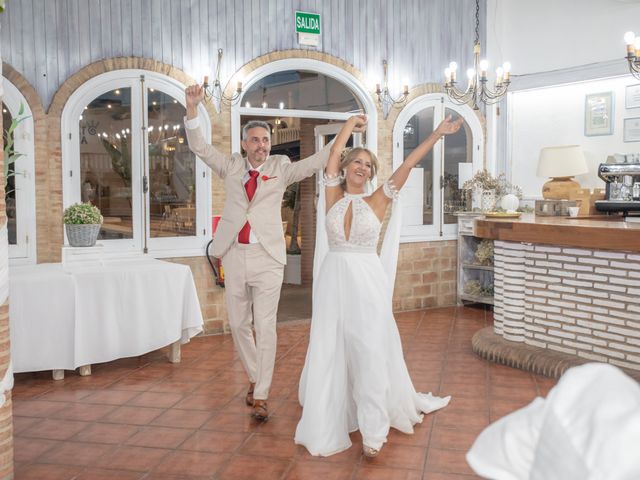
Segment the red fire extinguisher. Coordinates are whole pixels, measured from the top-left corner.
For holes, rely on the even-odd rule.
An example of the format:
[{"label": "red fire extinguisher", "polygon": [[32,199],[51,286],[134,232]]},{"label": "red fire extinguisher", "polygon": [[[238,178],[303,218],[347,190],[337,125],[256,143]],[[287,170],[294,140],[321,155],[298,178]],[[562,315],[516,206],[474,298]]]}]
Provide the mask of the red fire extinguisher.
[{"label": "red fire extinguisher", "polygon": [[212,259],[209,253],[209,249],[213,241],[218,224],[221,218],[221,215],[214,215],[212,218],[212,240],[209,241],[206,247],[206,253],[207,259],[214,273],[216,286],[217,285],[224,288],[224,270],[220,259],[215,257]]}]

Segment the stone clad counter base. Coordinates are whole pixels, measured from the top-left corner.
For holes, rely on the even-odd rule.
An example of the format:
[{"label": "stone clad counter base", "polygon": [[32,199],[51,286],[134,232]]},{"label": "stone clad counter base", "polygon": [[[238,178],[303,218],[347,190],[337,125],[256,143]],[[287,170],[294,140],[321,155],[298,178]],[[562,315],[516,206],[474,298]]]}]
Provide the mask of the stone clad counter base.
[{"label": "stone clad counter base", "polygon": [[[503,241],[494,242],[495,268],[495,287],[494,334],[510,342],[517,342],[537,349],[565,354],[556,358],[575,359],[566,365],[595,361],[608,363],[640,373],[640,254]],[[535,350],[527,348],[527,362],[540,373],[546,373],[535,367]],[[480,345],[474,345],[484,357],[489,353]],[[509,363],[508,359],[500,359],[505,363]]]}]

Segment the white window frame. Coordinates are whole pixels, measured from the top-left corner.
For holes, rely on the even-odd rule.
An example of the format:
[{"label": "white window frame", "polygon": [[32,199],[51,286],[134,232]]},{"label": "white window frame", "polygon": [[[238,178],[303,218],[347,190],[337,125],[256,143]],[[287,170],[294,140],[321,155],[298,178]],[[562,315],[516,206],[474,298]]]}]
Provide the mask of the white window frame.
[{"label": "white window frame", "polygon": [[[85,107],[98,96],[117,88],[131,88],[131,132],[140,132],[146,128],[147,95],[142,96],[141,77],[144,77],[144,88],[154,88],[172,96],[185,107],[184,85],[170,77],[154,72],[136,69],[129,69],[104,73],[87,81],[73,93],[67,102],[62,113],[62,160],[63,204],[64,208],[81,201],[80,168],[80,145],[78,139],[78,120]],[[143,251],[156,258],[199,256],[205,255],[205,247],[211,236],[211,171],[201,160],[196,162],[196,234],[192,236],[182,236],[159,238],[150,238],[150,221],[142,219],[145,212],[149,212],[149,195],[142,194],[142,176],[149,171],[142,172],[142,160],[132,162],[132,195],[133,239],[100,240],[106,250],[126,253]],[[133,159],[137,158],[136,152],[148,152],[148,136],[132,135],[131,150]],[[200,104],[199,111],[200,124],[206,140],[210,141],[211,128],[208,114],[204,106]],[[144,224],[146,229],[143,235]]]},{"label": "white window frame", "polygon": [[[14,147],[16,152],[23,154],[15,163],[16,233],[16,245],[8,245],[9,265],[37,264],[37,247],[36,236],[37,232],[36,219],[35,167],[34,128],[33,114],[26,99],[18,89],[4,77],[3,79],[3,101],[13,118],[17,117],[21,103],[24,108],[23,115],[29,117],[20,123],[14,132]],[[9,126],[3,125],[5,131]]]},{"label": "white window frame", "polygon": [[[434,108],[434,129],[444,117],[445,110],[449,109],[454,111],[465,120],[471,130],[472,140],[472,161],[474,173],[482,169],[484,150],[484,136],[481,123],[473,109],[466,105],[458,105],[451,102],[443,94],[426,94],[415,99],[405,106],[398,116],[393,129],[393,169],[397,169],[404,160],[404,129],[409,120],[416,114],[427,108]],[[457,224],[443,224],[442,199],[440,183],[446,137],[433,146],[433,188],[434,196],[433,225],[403,225],[401,231],[401,243],[406,243],[432,241],[453,240],[457,239]],[[411,175],[418,175],[419,171],[415,170]],[[403,196],[407,196],[405,191]]]}]

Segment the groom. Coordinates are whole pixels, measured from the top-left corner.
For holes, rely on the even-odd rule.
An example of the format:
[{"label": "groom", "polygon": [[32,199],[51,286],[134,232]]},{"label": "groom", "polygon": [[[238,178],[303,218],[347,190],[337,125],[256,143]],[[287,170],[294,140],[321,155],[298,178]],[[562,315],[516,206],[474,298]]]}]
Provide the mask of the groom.
[{"label": "groom", "polygon": [[[197,105],[204,99],[203,87],[195,85],[186,89],[187,116],[185,122],[187,137],[191,151],[205,162],[224,182],[226,191],[224,210],[213,241],[213,255],[222,259],[225,276],[226,299],[229,323],[234,343],[250,382],[245,402],[253,408],[253,416],[262,422],[268,418],[267,400],[273,374],[276,351],[276,317],[286,259],[285,242],[281,216],[281,203],[284,191],[288,185],[310,176],[325,165],[329,154],[329,146],[309,158],[293,163],[284,155],[270,155],[270,126],[264,121],[250,121],[242,129],[242,146],[247,155],[244,159],[240,154],[224,155],[204,140],[198,121]],[[252,323],[255,330],[255,341],[252,331]]]}]

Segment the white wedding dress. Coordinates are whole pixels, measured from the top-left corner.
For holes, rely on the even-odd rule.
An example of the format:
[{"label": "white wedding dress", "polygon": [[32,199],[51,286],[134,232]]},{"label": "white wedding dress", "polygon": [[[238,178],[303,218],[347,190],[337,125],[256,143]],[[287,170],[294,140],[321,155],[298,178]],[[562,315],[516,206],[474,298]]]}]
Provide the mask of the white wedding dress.
[{"label": "white wedding dress", "polygon": [[[312,319],[309,345],[299,387],[299,397],[303,412],[295,433],[295,442],[305,446],[312,455],[328,456],[349,448],[351,444],[349,433],[359,429],[366,446],[379,450],[386,440],[389,428],[393,427],[405,433],[413,433],[413,425],[422,421],[422,413],[428,413],[446,406],[450,397],[441,398],[415,391],[404,360],[400,337],[392,311],[392,298],[399,237],[399,219],[397,213],[392,214],[380,257],[376,251],[382,224],[362,196],[347,194],[332,206],[324,219],[324,196],[322,191],[318,207],[318,234],[314,274]],[[349,239],[345,237],[344,223],[351,204],[352,220]],[[328,239],[328,252],[324,253],[323,243]],[[382,266],[386,259],[387,268]]]}]

